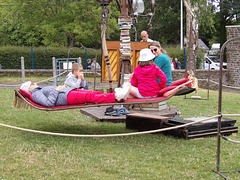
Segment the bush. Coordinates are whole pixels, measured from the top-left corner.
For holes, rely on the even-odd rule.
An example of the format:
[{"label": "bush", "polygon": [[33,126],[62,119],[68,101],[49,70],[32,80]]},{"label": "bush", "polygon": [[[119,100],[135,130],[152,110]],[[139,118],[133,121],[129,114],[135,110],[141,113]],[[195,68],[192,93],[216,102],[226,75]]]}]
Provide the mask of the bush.
[{"label": "bush", "polygon": [[[25,69],[32,69],[31,47],[21,46],[23,47],[15,46],[4,46],[0,47],[0,65],[1,63],[3,69],[21,69],[21,56],[25,57],[24,58],[25,64]],[[68,54],[69,48],[59,47],[33,47],[33,68],[36,69],[52,69],[52,57],[59,58],[67,58]],[[184,68],[184,50],[180,50],[180,47],[172,47],[168,46],[170,47],[163,47],[167,52],[170,57],[174,58],[178,58],[182,65],[182,68]],[[83,49],[71,49],[69,56],[69,58],[76,58],[81,57],[84,68],[86,67],[85,54],[85,50]],[[97,53],[97,62],[101,65],[102,61],[101,60],[101,50],[96,50],[88,49],[87,52],[87,58],[93,59]],[[197,68],[199,65],[201,60],[198,57],[197,64]],[[185,55],[185,59],[187,56],[187,50],[186,48]],[[200,50],[199,53],[201,57],[202,52]]]},{"label": "bush", "polygon": [[[182,50],[181,51],[180,47],[172,47],[170,46],[165,48],[163,47],[167,52],[170,57],[173,58],[173,62],[174,60],[174,58],[178,58],[178,61],[180,61],[182,65],[182,69],[186,68],[184,66],[184,49]],[[197,69],[200,68],[202,60],[198,57],[197,58],[197,62],[196,67]],[[198,50],[199,55],[202,59],[203,57],[203,52],[202,50]],[[187,56],[188,50],[189,49],[185,48],[185,59],[187,59]]]},{"label": "bush", "polygon": [[[1,47],[0,48],[0,63],[3,69],[21,69],[21,58],[23,55],[25,64],[25,69],[32,69],[31,47],[8,46],[3,46]],[[68,58],[68,54],[69,48],[59,47],[58,48],[52,47],[33,47],[33,65],[34,69],[51,69],[52,67],[52,57],[59,58]],[[71,49],[70,53],[69,54],[69,58],[76,58],[81,57],[83,66],[85,67],[85,50],[83,49]],[[88,49],[87,52],[87,58],[92,58],[96,57],[96,53],[97,53],[97,60],[100,65],[101,63],[101,52],[100,50],[96,50],[96,52],[94,50]]]},{"label": "bush", "polygon": [[[167,53],[169,56],[169,57],[173,58],[173,62],[175,57],[176,58],[177,58],[180,63],[181,61],[182,69],[184,69],[184,49],[182,50],[181,51],[180,47],[173,47],[169,46],[165,48],[163,47],[167,52]],[[185,58],[187,58],[187,50],[186,48],[185,54]]]}]

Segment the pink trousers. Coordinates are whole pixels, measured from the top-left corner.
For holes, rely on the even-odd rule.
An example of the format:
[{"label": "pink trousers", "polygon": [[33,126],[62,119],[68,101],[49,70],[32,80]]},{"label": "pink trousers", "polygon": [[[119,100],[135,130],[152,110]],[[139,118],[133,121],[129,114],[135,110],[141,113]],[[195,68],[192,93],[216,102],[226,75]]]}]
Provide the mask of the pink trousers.
[{"label": "pink trousers", "polygon": [[115,99],[115,94],[113,93],[103,93],[96,91],[87,90],[79,89],[75,89],[71,91],[68,94],[67,98],[68,104],[72,105],[77,104],[94,103],[98,104],[105,103],[113,103],[117,102]]}]

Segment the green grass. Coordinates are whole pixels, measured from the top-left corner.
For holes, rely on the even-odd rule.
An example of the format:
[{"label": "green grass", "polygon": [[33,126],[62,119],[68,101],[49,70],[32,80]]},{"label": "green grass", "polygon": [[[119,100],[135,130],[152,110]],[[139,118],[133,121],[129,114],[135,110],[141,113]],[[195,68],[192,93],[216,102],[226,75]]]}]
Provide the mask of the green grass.
[{"label": "green grass", "polygon": [[[36,134],[0,127],[0,179],[91,179],[180,179],[221,179],[220,176],[214,173],[204,166],[216,169],[216,152],[217,138],[213,137],[195,140],[186,140],[160,134],[151,134],[125,137],[105,138],[76,138],[52,136]],[[13,109],[11,105],[14,94],[13,90],[7,89],[0,89],[0,100],[1,104],[0,113],[0,122],[6,124],[31,129],[54,132],[81,134],[104,134],[134,132],[131,130],[126,129],[124,123],[101,123],[87,117],[76,110],[49,112],[37,110]],[[178,107],[182,113],[181,117],[192,117],[217,115],[217,111],[218,92],[214,91],[210,91],[210,101],[201,100],[183,99],[183,96],[175,97],[168,100],[168,104]],[[239,170],[240,160],[239,144],[228,143],[222,139],[221,146],[220,170]],[[223,93],[223,102],[222,113],[240,114],[240,94]],[[239,179],[240,173],[228,173],[224,174],[231,179]],[[198,94],[204,98],[207,94],[206,90],[200,89]],[[239,136],[228,136],[235,140],[240,140]],[[239,117],[231,117],[238,120],[236,126],[240,126]]]}]

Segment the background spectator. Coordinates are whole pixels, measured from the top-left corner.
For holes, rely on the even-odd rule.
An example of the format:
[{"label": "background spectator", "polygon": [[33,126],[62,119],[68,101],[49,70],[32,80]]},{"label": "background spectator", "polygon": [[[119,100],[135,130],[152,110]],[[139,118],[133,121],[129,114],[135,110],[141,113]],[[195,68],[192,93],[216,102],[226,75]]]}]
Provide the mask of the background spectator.
[{"label": "background spectator", "polygon": [[96,58],[93,58],[93,61],[91,65],[91,69],[95,69],[95,64],[96,66],[97,71],[98,70],[102,68],[101,67],[96,60]]},{"label": "background spectator", "polygon": [[175,58],[175,62],[174,62],[176,69],[181,69],[181,62],[177,60],[179,59]]},{"label": "background spectator", "polygon": [[147,37],[149,37],[149,36],[147,32],[148,31],[143,31],[142,30],[141,35],[142,40],[139,42],[152,42],[153,40]]},{"label": "background spectator", "polygon": [[91,62],[92,64],[91,60],[92,59],[87,59],[87,69],[91,69]]}]

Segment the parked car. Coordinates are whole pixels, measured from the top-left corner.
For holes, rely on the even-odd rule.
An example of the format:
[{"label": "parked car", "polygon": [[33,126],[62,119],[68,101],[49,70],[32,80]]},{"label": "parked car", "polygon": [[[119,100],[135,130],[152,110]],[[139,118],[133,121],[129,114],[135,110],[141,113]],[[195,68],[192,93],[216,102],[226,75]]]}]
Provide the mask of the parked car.
[{"label": "parked car", "polygon": [[[203,69],[208,69],[210,65],[210,69],[212,69],[219,70],[220,68],[220,60],[218,56],[206,56],[203,62]],[[227,69],[227,63],[225,62],[223,62],[223,69]]]},{"label": "parked car", "polygon": [[213,43],[209,52],[209,55],[219,55],[220,53],[220,43],[214,43],[214,45]]}]

